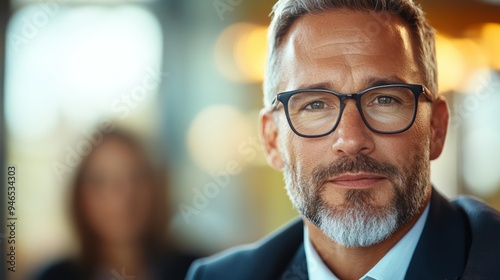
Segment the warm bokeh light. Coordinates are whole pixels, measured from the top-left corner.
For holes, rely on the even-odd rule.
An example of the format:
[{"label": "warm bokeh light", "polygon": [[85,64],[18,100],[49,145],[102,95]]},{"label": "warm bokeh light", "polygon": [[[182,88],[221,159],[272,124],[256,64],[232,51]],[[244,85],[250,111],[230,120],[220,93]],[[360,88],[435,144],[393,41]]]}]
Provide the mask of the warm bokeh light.
[{"label": "warm bokeh light", "polygon": [[452,41],[455,45],[458,50],[462,53],[462,57],[466,67],[466,75],[470,76],[472,72],[476,71],[477,69],[481,69],[487,67],[488,63],[488,58],[477,41],[470,38],[459,38]]},{"label": "warm bokeh light", "polygon": [[247,142],[252,135],[249,122],[239,108],[227,105],[212,105],[198,113],[192,122],[187,136],[188,150],[193,161],[203,170],[207,172],[214,172],[225,169],[227,163],[233,160],[240,162],[245,162],[240,159],[244,156],[241,151],[243,143]]},{"label": "warm bokeh light", "polygon": [[483,47],[488,55],[490,66],[499,70],[500,70],[500,24],[496,23],[488,23],[483,26],[482,31],[482,38]]},{"label": "warm bokeh light", "polygon": [[230,79],[242,82],[251,83],[257,83],[263,81],[266,53],[267,31],[267,27],[249,23],[236,23],[228,27],[221,33],[215,46],[215,59],[218,68],[224,76]]},{"label": "warm bokeh light", "polygon": [[441,35],[436,35],[436,45],[438,68],[438,80],[440,92],[446,92],[458,88],[465,77],[466,71],[466,64],[463,53],[461,52],[452,39],[446,37]]},{"label": "warm bokeh light", "polygon": [[234,57],[239,68],[250,81],[258,82],[262,82],[264,74],[267,43],[267,28],[263,26],[255,26],[254,29],[240,37],[238,41],[236,42],[234,52]]},{"label": "warm bokeh light", "polygon": [[[438,75],[440,92],[454,91],[463,92],[468,80],[475,71],[489,67],[494,67],[499,68],[500,64],[500,24],[486,24],[480,28],[480,38],[475,36],[456,38],[438,34],[436,37],[436,43],[438,66]],[[477,29],[471,29],[469,33],[473,35],[477,33]]]}]

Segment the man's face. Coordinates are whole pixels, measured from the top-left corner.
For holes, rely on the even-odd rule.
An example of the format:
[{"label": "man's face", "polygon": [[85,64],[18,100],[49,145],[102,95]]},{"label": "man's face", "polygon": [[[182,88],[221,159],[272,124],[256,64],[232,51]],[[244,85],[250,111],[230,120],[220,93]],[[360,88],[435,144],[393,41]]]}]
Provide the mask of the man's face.
[{"label": "man's face", "polygon": [[[300,213],[336,242],[351,247],[369,246],[384,240],[421,211],[430,194],[429,161],[440,154],[444,142],[448,115],[445,101],[440,98],[436,101],[438,108],[420,96],[416,120],[409,130],[398,134],[379,134],[371,131],[364,123],[353,99],[348,99],[339,124],[333,133],[319,138],[302,138],[290,130],[282,105],[276,113],[262,113],[263,136],[269,160],[272,166],[283,171],[289,196]],[[386,14],[391,19],[379,25],[373,14],[348,11],[335,11],[303,16],[297,20],[289,31],[282,44],[279,92],[300,89],[321,87],[341,93],[355,93],[373,86],[392,83],[423,84],[424,80],[417,63],[417,51],[410,31],[398,16],[391,14]],[[378,33],[366,32],[374,23],[378,24]]]}]

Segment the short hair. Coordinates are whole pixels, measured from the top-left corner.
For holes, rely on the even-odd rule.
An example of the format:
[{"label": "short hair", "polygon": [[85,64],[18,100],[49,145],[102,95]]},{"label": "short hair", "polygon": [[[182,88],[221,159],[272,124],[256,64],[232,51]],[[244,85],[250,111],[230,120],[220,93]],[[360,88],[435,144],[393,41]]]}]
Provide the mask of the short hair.
[{"label": "short hair", "polygon": [[437,80],[437,69],[435,45],[434,30],[430,24],[428,23],[420,6],[411,0],[279,0],[274,6],[271,14],[272,18],[268,35],[268,52],[264,83],[264,105],[269,106],[277,91],[279,85],[280,49],[286,36],[294,22],[302,16],[310,14],[316,14],[329,11],[334,11],[344,9],[355,11],[360,11],[382,13],[386,12],[391,14],[398,15],[407,25],[410,29],[414,41],[417,45],[417,58],[419,68],[423,75],[425,86],[431,90],[433,94],[437,94],[438,87]]}]

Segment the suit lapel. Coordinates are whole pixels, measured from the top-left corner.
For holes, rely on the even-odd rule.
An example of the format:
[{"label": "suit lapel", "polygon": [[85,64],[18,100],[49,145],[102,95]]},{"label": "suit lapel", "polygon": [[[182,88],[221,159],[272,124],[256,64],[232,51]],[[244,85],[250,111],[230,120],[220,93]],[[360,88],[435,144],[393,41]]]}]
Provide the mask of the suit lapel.
[{"label": "suit lapel", "polygon": [[467,225],[465,216],[457,207],[451,204],[435,190],[433,188],[429,213],[425,226],[409,266],[405,279],[457,279],[462,275],[467,257],[470,244],[469,230]]},{"label": "suit lapel", "polygon": [[295,255],[290,263],[284,272],[279,279],[298,280],[308,280],[308,271],[303,242],[298,249]]}]

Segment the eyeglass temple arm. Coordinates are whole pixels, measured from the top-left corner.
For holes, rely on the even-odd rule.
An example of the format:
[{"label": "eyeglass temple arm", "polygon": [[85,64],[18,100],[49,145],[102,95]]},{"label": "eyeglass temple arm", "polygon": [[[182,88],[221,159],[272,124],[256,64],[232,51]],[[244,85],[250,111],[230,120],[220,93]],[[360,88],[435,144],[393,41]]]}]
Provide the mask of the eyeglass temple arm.
[{"label": "eyeglass temple arm", "polygon": [[424,86],[422,86],[422,90],[423,90],[422,92],[428,101],[433,102],[438,98],[432,93]]},{"label": "eyeglass temple arm", "polygon": [[270,111],[268,112],[271,112],[277,109],[279,105],[278,96],[275,96],[272,101],[271,104],[271,105],[268,110]]}]

